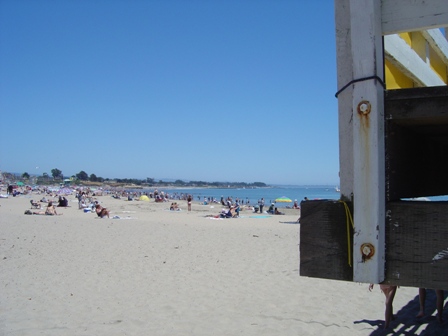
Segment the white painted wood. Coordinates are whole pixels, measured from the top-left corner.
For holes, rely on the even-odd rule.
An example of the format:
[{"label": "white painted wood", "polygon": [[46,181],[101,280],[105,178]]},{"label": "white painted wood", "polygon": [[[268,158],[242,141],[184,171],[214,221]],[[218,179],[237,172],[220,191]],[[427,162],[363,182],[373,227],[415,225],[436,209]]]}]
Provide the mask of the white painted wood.
[{"label": "white painted wood", "polygon": [[448,22],[448,0],[381,0],[382,14],[382,31],[384,35],[395,34],[395,33],[417,31],[446,26]]},{"label": "white painted wood", "polygon": [[[341,199],[350,201],[353,193],[353,146],[352,105],[353,85],[350,85],[343,91],[338,96],[339,153],[339,169]],[[335,0],[336,37],[337,70],[337,85],[338,91],[353,79],[353,62],[351,49],[350,28],[350,14],[349,1],[343,0]]]},{"label": "white painted wood", "polygon": [[[379,283],[384,280],[385,248],[385,162],[384,135],[384,93],[382,85],[378,80],[371,79],[353,84],[353,92],[351,97],[344,97],[351,100],[352,106],[350,111],[339,111],[339,113],[350,113],[352,118],[353,136],[353,165],[354,219],[355,228],[353,246],[353,268],[354,282]],[[348,0],[350,12],[350,31],[353,79],[357,79],[376,75],[383,80],[383,49],[381,23],[381,2],[374,0]],[[361,252],[366,243],[373,246],[375,253],[365,261]],[[370,113],[366,114],[358,113],[358,106],[363,101],[367,101],[371,107]]]},{"label": "white painted wood", "polygon": [[428,43],[434,50],[444,63],[448,66],[448,42],[442,33],[439,29],[429,29],[431,30],[422,31],[422,35],[424,36]]},{"label": "white painted wood", "polygon": [[[385,248],[385,162],[384,135],[384,94],[382,85],[376,79],[354,84],[352,103],[353,114],[354,170],[354,220],[355,226],[353,250],[354,264],[354,282],[379,283],[384,280]],[[351,22],[351,32],[353,63],[353,73],[355,78],[360,78],[375,75],[383,79],[383,49],[381,23],[381,5],[379,1],[373,0],[350,0]],[[361,252],[363,244],[370,244],[374,246],[375,252],[370,259],[364,260]],[[357,111],[360,101],[368,101],[371,106],[371,112],[364,116]]]},{"label": "white painted wood", "polygon": [[384,37],[385,53],[386,58],[406,75],[412,79],[418,86],[433,86],[446,85],[441,79],[431,68],[426,62],[422,60],[402,38],[397,35],[389,35]]}]

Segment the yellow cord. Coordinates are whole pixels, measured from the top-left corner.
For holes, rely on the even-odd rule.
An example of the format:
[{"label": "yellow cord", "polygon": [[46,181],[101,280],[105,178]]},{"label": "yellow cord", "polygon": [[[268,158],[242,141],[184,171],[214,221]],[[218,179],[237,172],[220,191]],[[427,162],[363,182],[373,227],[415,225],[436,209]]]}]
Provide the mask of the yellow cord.
[{"label": "yellow cord", "polygon": [[345,210],[346,214],[346,220],[347,234],[348,254],[348,263],[350,267],[352,267],[351,258],[351,248],[350,229],[350,225],[351,223],[353,230],[354,228],[354,224],[353,220],[349,207],[345,201],[339,200],[340,203],[341,201],[344,205]]}]

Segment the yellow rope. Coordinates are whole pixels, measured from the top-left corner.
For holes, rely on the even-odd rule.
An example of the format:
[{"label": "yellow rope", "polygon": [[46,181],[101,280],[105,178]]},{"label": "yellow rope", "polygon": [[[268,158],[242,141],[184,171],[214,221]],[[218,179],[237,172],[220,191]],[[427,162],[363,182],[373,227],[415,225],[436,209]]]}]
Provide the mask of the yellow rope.
[{"label": "yellow rope", "polygon": [[353,230],[354,228],[354,224],[353,220],[349,207],[346,202],[345,202],[341,200],[338,201],[344,204],[344,206],[346,214],[346,222],[347,234],[348,254],[348,263],[350,267],[352,267],[351,258],[351,248],[350,229],[350,225],[351,223]]}]

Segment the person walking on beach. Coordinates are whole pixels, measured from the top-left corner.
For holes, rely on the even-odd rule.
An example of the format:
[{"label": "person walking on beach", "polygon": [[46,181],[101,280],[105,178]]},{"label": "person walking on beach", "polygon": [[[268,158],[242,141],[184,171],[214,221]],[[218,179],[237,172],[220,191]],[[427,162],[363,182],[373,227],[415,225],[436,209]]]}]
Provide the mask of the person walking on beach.
[{"label": "person walking on beach", "polygon": [[191,211],[191,208],[192,196],[189,194],[187,198],[188,206],[188,211]]},{"label": "person walking on beach", "polygon": [[[437,309],[437,321],[442,324],[443,320],[442,315],[443,315],[444,295],[444,291],[436,288],[435,292],[437,297],[436,305]],[[426,289],[424,288],[419,288],[419,296],[420,310],[416,317],[421,318],[425,316],[425,309],[426,293]]]},{"label": "person walking on beach", "polygon": [[[385,329],[389,327],[390,321],[394,319],[393,312],[393,302],[394,298],[397,288],[397,286],[380,284],[380,288],[381,290],[384,294],[386,298],[385,305]],[[369,286],[369,291],[373,291],[372,290],[374,286],[375,285],[371,284]]]}]

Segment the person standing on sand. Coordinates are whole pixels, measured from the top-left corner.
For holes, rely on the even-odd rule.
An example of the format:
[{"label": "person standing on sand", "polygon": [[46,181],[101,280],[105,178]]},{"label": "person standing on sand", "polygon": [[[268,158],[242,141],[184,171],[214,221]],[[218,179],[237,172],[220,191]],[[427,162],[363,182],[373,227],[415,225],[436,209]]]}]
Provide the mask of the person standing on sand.
[{"label": "person standing on sand", "polygon": [[263,213],[263,208],[265,203],[264,198],[260,198],[262,199],[258,202],[259,204],[260,213]]},{"label": "person standing on sand", "polygon": [[[380,284],[380,288],[381,290],[384,294],[386,298],[385,307],[386,305],[385,312],[385,325],[384,329],[388,328],[390,321],[394,319],[393,312],[393,302],[394,298],[397,288],[397,286]],[[369,291],[373,291],[372,290],[374,286],[375,285],[371,284],[369,286]]]},{"label": "person standing on sand", "polygon": [[192,196],[189,194],[187,198],[188,206],[188,211],[191,211],[191,208]]},{"label": "person standing on sand", "polygon": [[[436,288],[435,293],[436,291],[437,300],[436,304],[437,310],[437,321],[440,323],[444,322],[443,321],[442,314],[443,316],[444,293],[444,291]],[[419,288],[419,296],[420,310],[416,317],[421,318],[425,316],[425,307],[426,293],[426,289],[424,288]]]}]

